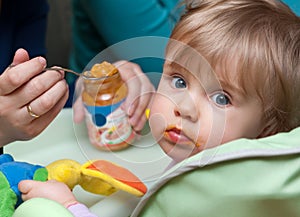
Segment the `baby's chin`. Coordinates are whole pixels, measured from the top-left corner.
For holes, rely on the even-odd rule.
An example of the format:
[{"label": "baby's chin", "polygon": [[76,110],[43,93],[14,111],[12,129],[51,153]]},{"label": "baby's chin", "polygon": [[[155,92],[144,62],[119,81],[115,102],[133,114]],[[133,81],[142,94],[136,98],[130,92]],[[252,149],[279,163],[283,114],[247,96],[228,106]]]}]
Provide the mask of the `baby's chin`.
[{"label": "baby's chin", "polygon": [[177,162],[180,162],[200,152],[202,151],[195,147],[187,146],[179,144],[170,144],[169,142],[163,141],[162,140],[158,142],[160,146],[167,155],[173,160]]}]

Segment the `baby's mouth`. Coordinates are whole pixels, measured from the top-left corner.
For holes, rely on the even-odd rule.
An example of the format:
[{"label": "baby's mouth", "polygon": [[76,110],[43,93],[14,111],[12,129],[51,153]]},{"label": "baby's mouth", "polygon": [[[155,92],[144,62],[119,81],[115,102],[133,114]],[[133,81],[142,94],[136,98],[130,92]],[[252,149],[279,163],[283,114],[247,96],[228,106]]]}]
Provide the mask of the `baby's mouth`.
[{"label": "baby's mouth", "polygon": [[164,133],[164,137],[169,141],[176,144],[187,145],[197,146],[195,142],[190,138],[180,129],[176,127],[172,126],[171,126],[167,128]]}]

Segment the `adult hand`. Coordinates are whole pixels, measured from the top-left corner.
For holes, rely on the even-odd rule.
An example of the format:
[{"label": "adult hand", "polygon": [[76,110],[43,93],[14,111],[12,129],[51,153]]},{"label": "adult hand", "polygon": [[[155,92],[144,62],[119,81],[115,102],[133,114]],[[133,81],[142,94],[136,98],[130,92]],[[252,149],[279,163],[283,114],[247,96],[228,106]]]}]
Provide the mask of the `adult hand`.
[{"label": "adult hand", "polygon": [[0,77],[0,147],[16,140],[28,140],[36,136],[45,129],[56,116],[63,107],[68,97],[68,87],[65,81],[63,72],[49,71],[41,73],[46,65],[46,60],[41,57],[30,59],[28,53],[23,49],[16,50],[16,52],[11,66],[6,69]]},{"label": "adult hand", "polygon": [[139,132],[143,127],[147,119],[145,114],[145,110],[147,109],[152,98],[152,96],[155,91],[154,87],[148,78],[138,65],[134,63],[125,61],[119,61],[113,64],[118,68],[120,73],[123,80],[127,85],[128,89],[128,93],[127,97],[125,101],[122,105],[122,107],[125,111],[129,117],[129,121],[135,131]]},{"label": "adult hand", "polygon": [[[127,84],[128,89],[128,93],[127,97],[121,108],[128,114],[130,123],[135,131],[138,132],[142,129],[146,121],[145,111],[147,108],[150,102],[155,89],[154,87],[148,78],[138,65],[134,63],[125,61],[120,61],[113,63],[118,69],[124,82]],[[80,123],[84,118],[84,109],[80,94],[81,93],[82,85],[81,80],[79,79],[76,86],[77,91],[79,96],[73,106],[74,116],[74,123]]]},{"label": "adult hand", "polygon": [[49,199],[57,202],[67,208],[69,206],[73,204],[77,203],[77,201],[75,197],[71,191],[65,183],[59,182],[55,180],[51,180],[44,182],[29,180],[24,180],[19,183],[18,187],[20,191],[22,194],[22,199],[25,201],[36,197]]}]

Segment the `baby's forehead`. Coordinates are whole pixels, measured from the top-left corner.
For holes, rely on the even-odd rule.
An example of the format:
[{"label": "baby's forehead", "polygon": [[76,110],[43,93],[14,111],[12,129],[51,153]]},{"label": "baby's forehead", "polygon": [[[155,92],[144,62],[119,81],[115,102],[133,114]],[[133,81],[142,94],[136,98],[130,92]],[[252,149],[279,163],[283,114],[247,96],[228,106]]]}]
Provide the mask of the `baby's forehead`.
[{"label": "baby's forehead", "polygon": [[238,80],[238,73],[236,73],[236,69],[228,67],[228,65],[220,64],[211,65],[208,61],[191,61],[191,59],[187,60],[189,61],[166,61],[165,64],[165,70],[168,71],[173,71],[180,74],[188,74],[192,76],[196,79],[203,82],[214,82],[216,81],[224,84],[233,82],[234,81]]},{"label": "baby's forehead", "polygon": [[214,69],[213,68],[209,62],[201,55],[200,54],[196,55],[189,55],[182,53],[178,52],[176,55],[169,57],[166,58],[165,64],[165,68],[177,71],[179,72],[190,73],[195,76],[195,77],[200,78],[203,76],[205,76],[213,74]]}]

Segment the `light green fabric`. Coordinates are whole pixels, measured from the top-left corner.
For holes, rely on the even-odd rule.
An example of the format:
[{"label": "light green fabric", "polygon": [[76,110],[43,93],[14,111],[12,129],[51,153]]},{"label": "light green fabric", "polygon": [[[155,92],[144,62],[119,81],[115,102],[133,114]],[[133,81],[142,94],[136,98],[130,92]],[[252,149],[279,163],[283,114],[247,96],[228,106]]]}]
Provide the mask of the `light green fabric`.
[{"label": "light green fabric", "polygon": [[15,211],[15,212],[12,217],[73,217],[73,215],[64,207],[58,203],[54,202],[54,201],[42,198],[33,198],[21,204]]},{"label": "light green fabric", "polygon": [[288,133],[283,133],[270,137],[258,140],[249,140],[243,139],[235,141],[201,153],[177,165],[166,173],[153,187],[149,189],[149,194],[145,196],[136,209],[132,216],[154,217],[164,216],[177,217],[175,216],[235,217],[273,217],[300,216],[300,127]]}]

